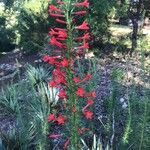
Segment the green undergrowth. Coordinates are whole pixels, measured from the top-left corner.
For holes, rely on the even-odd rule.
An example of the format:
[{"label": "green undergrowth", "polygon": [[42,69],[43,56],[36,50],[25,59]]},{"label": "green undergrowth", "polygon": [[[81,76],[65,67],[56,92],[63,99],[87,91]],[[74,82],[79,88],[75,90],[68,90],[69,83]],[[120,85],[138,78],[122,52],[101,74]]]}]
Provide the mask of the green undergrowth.
[{"label": "green undergrowth", "polygon": [[[125,150],[129,149],[134,150],[150,150],[150,130],[149,126],[150,122],[150,95],[149,93],[150,89],[147,87],[138,85],[133,79],[127,84],[129,81],[127,80],[125,85],[124,81],[127,75],[126,72],[128,71],[124,68],[114,67],[111,69],[110,80],[111,78],[110,89],[110,94],[104,98],[101,105],[104,107],[104,111],[101,114],[101,118],[98,118],[99,122],[95,123],[100,127],[100,134],[98,135],[89,132],[87,134],[90,140],[90,143],[84,136],[81,140],[83,147],[79,148],[82,150]],[[17,149],[20,150],[24,150],[36,148],[36,150],[47,150],[52,145],[47,137],[49,130],[53,130],[49,125],[47,121],[47,117],[50,112],[55,112],[55,109],[57,109],[58,105],[57,89],[53,89],[48,88],[47,81],[50,77],[51,72],[53,68],[49,68],[41,66],[38,67],[28,66],[26,72],[26,79],[18,81],[18,83],[13,84],[9,85],[1,90],[0,95],[0,114],[3,118],[7,118],[11,117],[15,122],[15,126],[7,133],[1,129],[0,134],[1,139],[0,146],[2,146],[4,150],[9,149],[13,150]],[[91,60],[93,61],[86,60],[83,62],[79,60],[75,63],[78,67],[77,70],[81,76],[85,71],[94,74],[93,79],[85,85],[82,85],[88,90],[94,86],[97,88],[97,81],[100,76],[97,69],[97,60]],[[145,64],[143,55],[141,53],[141,79],[145,77],[146,70],[145,69]],[[92,122],[88,126],[95,130],[97,129]],[[85,63],[83,68],[80,65],[80,63]],[[83,124],[87,124],[84,121]]]}]

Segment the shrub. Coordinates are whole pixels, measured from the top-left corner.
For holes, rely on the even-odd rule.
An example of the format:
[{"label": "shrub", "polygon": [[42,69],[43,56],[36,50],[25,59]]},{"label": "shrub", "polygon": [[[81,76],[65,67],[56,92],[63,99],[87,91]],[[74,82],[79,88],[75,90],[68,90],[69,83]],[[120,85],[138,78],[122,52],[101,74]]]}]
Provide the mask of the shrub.
[{"label": "shrub", "polygon": [[8,11],[9,10],[2,10],[4,11],[0,12],[0,26],[1,24],[0,29],[0,52],[5,52],[10,51],[14,49],[15,49],[16,35],[15,28],[14,30],[15,26],[15,23],[14,25],[13,18],[14,12],[12,10]]}]

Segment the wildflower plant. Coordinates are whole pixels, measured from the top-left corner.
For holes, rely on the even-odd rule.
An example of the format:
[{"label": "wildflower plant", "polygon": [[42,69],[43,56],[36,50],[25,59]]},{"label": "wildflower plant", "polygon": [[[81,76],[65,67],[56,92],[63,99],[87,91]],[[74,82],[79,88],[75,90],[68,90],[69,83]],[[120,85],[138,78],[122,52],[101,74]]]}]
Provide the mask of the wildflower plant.
[{"label": "wildflower plant", "polygon": [[92,105],[93,105],[96,94],[94,90],[89,91],[84,86],[88,81],[92,79],[92,74],[86,72],[81,76],[74,66],[76,58],[81,57],[83,58],[86,52],[89,47],[89,43],[88,42],[90,38],[89,30],[90,28],[88,23],[85,19],[81,22],[76,18],[85,18],[86,14],[88,14],[89,2],[86,0],[79,2],[71,0],[57,0],[55,5],[51,4],[49,5],[48,10],[50,16],[54,18],[54,20],[60,24],[60,26],[49,29],[49,34],[50,38],[49,42],[54,48],[50,55],[46,55],[43,57],[43,61],[49,64],[54,66],[54,70],[53,70],[51,79],[49,81],[49,86],[52,88],[59,88],[59,93],[58,95],[61,102],[61,110],[58,112],[53,112],[49,114],[48,119],[49,123],[55,123],[59,125],[64,126],[66,130],[65,135],[60,135],[56,133],[50,133],[49,138],[56,138],[61,137],[66,139],[66,142],[64,144],[64,149],[68,148],[75,149],[79,149],[80,145],[80,135],[86,131],[91,129],[86,128],[82,123],[82,118],[84,118],[90,122],[93,117]]}]

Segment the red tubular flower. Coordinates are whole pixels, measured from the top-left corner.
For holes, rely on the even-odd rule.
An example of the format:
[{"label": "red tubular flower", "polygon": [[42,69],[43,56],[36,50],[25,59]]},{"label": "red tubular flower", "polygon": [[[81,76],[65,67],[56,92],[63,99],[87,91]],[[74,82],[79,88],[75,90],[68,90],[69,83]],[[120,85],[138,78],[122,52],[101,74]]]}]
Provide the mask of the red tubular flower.
[{"label": "red tubular flower", "polygon": [[66,118],[61,114],[56,118],[56,120],[59,126],[60,125],[61,125],[65,123]]},{"label": "red tubular flower", "polygon": [[81,25],[76,27],[76,29],[83,30],[88,30],[89,28],[89,26],[87,22],[85,20]]},{"label": "red tubular flower", "polygon": [[74,106],[73,108],[72,106],[72,111],[73,113],[77,112],[77,108]]},{"label": "red tubular flower", "polygon": [[88,49],[89,47],[89,43],[87,42],[83,42],[85,43],[81,46],[75,47],[78,49]]},{"label": "red tubular flower", "polygon": [[82,128],[80,129],[79,127],[78,132],[79,134],[83,134],[85,131],[89,131],[91,129],[87,128]]},{"label": "red tubular flower", "polygon": [[76,6],[78,6],[89,7],[89,3],[88,0],[84,0],[84,2],[73,4]]},{"label": "red tubular flower", "polygon": [[95,98],[96,96],[96,92],[94,91],[92,91],[88,93],[87,96],[88,97],[90,97]]},{"label": "red tubular flower", "polygon": [[51,121],[55,121],[56,119],[55,114],[49,114],[48,119],[49,123]]},{"label": "red tubular flower", "polygon": [[67,75],[59,68],[55,68],[53,71],[52,76],[55,77],[59,75],[60,76],[66,77],[65,76]]},{"label": "red tubular flower", "polygon": [[57,138],[61,137],[61,134],[51,134],[47,137],[52,138]]},{"label": "red tubular flower", "polygon": [[59,83],[64,84],[65,84],[66,86],[67,82],[65,78],[66,77],[61,76],[57,76],[56,79],[57,84],[61,84]]},{"label": "red tubular flower", "polygon": [[57,60],[60,59],[56,56],[50,56],[48,60],[48,63],[53,65],[56,64],[57,64]]},{"label": "red tubular flower", "polygon": [[44,55],[43,57],[43,61],[46,62],[50,61],[49,60],[49,56],[48,55]]},{"label": "red tubular flower", "polygon": [[80,87],[79,86],[76,92],[77,95],[81,97],[83,97],[85,93],[85,92],[84,88]]},{"label": "red tubular flower", "polygon": [[61,98],[66,98],[67,96],[66,91],[65,90],[61,90],[61,92],[60,90],[58,96]]},{"label": "red tubular flower", "polygon": [[56,80],[54,81],[58,84],[57,85],[61,83],[64,84],[68,83],[66,81],[65,75],[66,77],[65,73],[63,73],[58,67],[56,70],[55,68],[53,72],[52,73],[52,77]]},{"label": "red tubular flower", "polygon": [[57,35],[58,35],[58,31],[57,33],[54,29],[50,29],[49,34],[50,36]]},{"label": "red tubular flower", "polygon": [[55,30],[60,31],[67,31],[67,29],[58,28],[54,28]]},{"label": "red tubular flower", "polygon": [[87,101],[87,105],[89,106],[94,104],[94,101],[90,99],[88,100]]},{"label": "red tubular flower", "polygon": [[84,110],[83,113],[87,120],[88,119],[92,119],[93,116],[93,112],[89,110]]},{"label": "red tubular flower", "polygon": [[61,53],[61,50],[53,50],[54,53]]},{"label": "red tubular flower", "polygon": [[81,39],[85,40],[89,40],[90,38],[90,34],[88,33],[87,32],[84,36],[76,38],[76,40],[83,40]]},{"label": "red tubular flower", "polygon": [[61,42],[57,41],[58,40],[54,37],[53,36],[50,40],[50,43],[53,45],[55,45],[59,47],[60,48],[62,48],[64,46]]},{"label": "red tubular flower", "polygon": [[52,4],[50,4],[48,10],[49,8],[49,12],[50,11],[63,12],[64,12],[64,11],[57,8],[57,7]]},{"label": "red tubular flower", "polygon": [[75,15],[82,15],[87,13],[87,11],[78,11],[73,13]]},{"label": "red tubular flower", "polygon": [[62,20],[58,19],[55,20],[55,21],[62,24],[66,24],[66,22]]},{"label": "red tubular flower", "polygon": [[57,83],[53,80],[52,80],[48,82],[49,86],[55,88],[53,87],[57,87]]},{"label": "red tubular flower", "polygon": [[52,35],[56,36],[55,35],[59,37],[60,38],[67,38],[67,32],[66,31],[62,29],[63,30],[59,30],[55,31],[57,29],[53,30],[55,29],[50,29],[49,34],[50,36],[54,36]]},{"label": "red tubular flower", "polygon": [[86,105],[82,110],[84,113],[85,109],[86,109],[91,105],[93,105],[94,101],[92,100],[88,100]]},{"label": "red tubular flower", "polygon": [[73,80],[76,84],[77,83],[81,81],[79,77],[74,77]]},{"label": "red tubular flower", "polygon": [[69,147],[70,140],[68,139],[65,143],[63,147],[65,149],[67,149],[68,145]]},{"label": "red tubular flower", "polygon": [[90,74],[86,74],[85,79],[84,77],[83,81],[87,81],[91,79],[92,79],[92,75]]},{"label": "red tubular flower", "polygon": [[67,39],[57,37],[56,40],[58,40],[63,41]]},{"label": "red tubular flower", "polygon": [[50,12],[50,16],[55,17],[63,17],[65,16],[61,14],[51,13]]},{"label": "red tubular flower", "polygon": [[79,57],[85,54],[86,53],[82,50],[79,50],[75,51],[76,55],[80,56]]},{"label": "red tubular flower", "polygon": [[61,62],[62,67],[68,67],[69,66],[69,62],[67,58],[64,58]]},{"label": "red tubular flower", "polygon": [[79,134],[83,134],[82,128],[81,130],[79,127],[78,132]]},{"label": "red tubular flower", "polygon": [[63,38],[67,38],[68,36],[66,31],[62,30],[63,31],[58,31],[58,37]]}]

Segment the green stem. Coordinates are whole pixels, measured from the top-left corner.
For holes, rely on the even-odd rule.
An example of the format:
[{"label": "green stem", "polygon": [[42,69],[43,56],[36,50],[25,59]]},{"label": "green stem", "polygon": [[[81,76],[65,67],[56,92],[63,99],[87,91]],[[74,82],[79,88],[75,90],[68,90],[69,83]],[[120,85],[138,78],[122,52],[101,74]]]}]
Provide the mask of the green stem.
[{"label": "green stem", "polygon": [[[72,70],[71,65],[66,69],[66,70],[68,82],[68,95],[69,99],[68,101],[69,109],[72,109],[73,107],[77,107],[77,97],[75,93],[75,88],[76,86],[74,82],[73,81],[73,74],[74,74]],[[68,121],[71,131],[70,136],[71,148],[72,146],[75,150],[79,149],[77,148],[78,140],[78,114],[76,111],[75,113],[71,111],[69,111],[70,119],[68,120],[69,122]],[[70,14],[71,8],[71,0],[70,0],[66,6],[66,18],[68,34],[67,44],[68,50],[66,56],[69,60],[71,60],[73,59],[72,56],[73,40],[72,29],[72,19]]]},{"label": "green stem", "polygon": [[141,134],[140,141],[139,150],[142,150],[143,141],[144,137],[144,134],[146,123],[147,109],[147,102],[145,102],[144,107],[144,113],[143,120],[142,127],[141,131],[142,129]]}]

